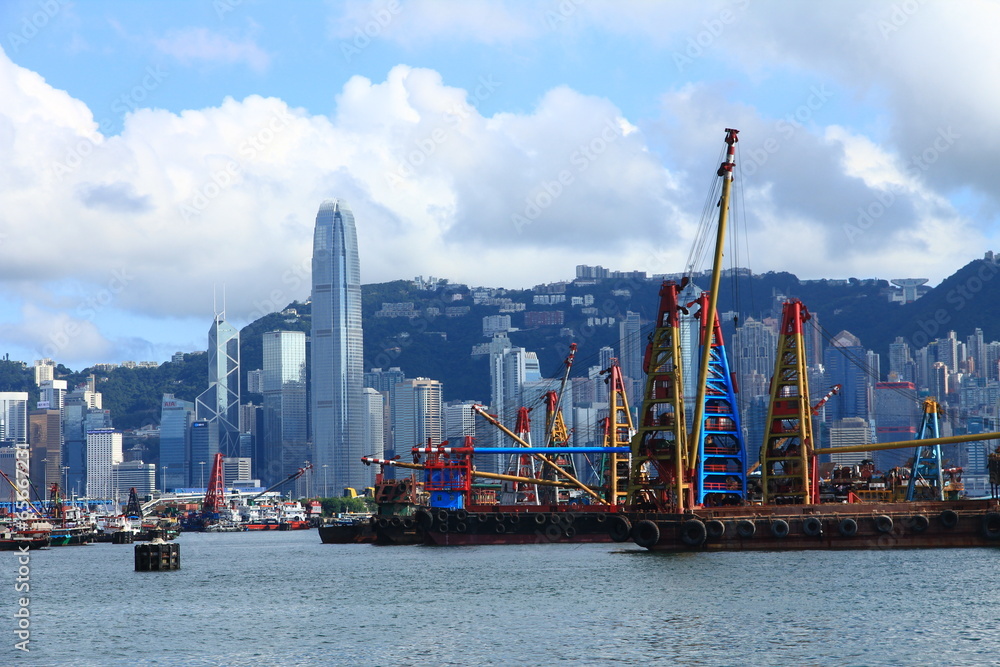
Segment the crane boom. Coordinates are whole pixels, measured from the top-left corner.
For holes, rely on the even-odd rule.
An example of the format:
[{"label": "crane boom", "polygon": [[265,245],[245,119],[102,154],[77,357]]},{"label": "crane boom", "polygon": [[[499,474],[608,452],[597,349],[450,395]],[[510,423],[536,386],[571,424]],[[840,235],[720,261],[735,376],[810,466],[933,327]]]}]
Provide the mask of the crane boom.
[{"label": "crane boom", "polygon": [[299,468],[295,473],[293,473],[284,479],[274,484],[250,498],[248,502],[252,503],[265,494],[282,485],[290,481],[297,479],[303,475],[314,466],[309,462],[306,462],[304,466]]}]

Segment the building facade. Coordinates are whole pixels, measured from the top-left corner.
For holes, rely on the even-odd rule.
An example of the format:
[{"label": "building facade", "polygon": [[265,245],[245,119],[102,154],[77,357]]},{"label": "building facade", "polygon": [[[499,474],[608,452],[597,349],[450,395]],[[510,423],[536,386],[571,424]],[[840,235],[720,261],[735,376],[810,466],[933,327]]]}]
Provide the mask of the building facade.
[{"label": "building facade", "polygon": [[335,199],[322,202],[317,215],[314,236],[312,266],[312,318],[311,341],[312,428],[315,465],[327,467],[331,488],[336,489],[364,487],[371,471],[361,463],[365,412],[363,402],[363,344],[360,267],[354,216],[344,200]]}]

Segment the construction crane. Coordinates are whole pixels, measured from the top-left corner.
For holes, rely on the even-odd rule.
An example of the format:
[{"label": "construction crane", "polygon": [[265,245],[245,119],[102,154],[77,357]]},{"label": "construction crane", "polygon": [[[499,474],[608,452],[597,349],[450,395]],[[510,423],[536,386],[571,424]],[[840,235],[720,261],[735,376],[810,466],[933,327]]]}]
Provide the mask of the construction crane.
[{"label": "construction crane", "polygon": [[286,483],[297,479],[313,468],[313,465],[307,461],[304,466],[299,468],[298,470],[282,480],[270,486],[249,499],[248,504],[251,504],[265,494]]}]

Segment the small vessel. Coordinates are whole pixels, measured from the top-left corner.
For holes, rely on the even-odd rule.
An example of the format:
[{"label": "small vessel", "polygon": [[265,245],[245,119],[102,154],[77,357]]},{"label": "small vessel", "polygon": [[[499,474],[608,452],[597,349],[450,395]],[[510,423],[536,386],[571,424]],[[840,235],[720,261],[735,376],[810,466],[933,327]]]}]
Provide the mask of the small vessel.
[{"label": "small vessel", "polygon": [[343,515],[329,520],[318,527],[319,536],[323,544],[374,543],[376,538],[373,515],[369,514],[360,514],[358,515]]},{"label": "small vessel", "polygon": [[30,527],[20,522],[0,525],[0,551],[11,551],[29,549],[37,549],[50,546],[51,535],[50,526],[44,523],[36,523]]}]

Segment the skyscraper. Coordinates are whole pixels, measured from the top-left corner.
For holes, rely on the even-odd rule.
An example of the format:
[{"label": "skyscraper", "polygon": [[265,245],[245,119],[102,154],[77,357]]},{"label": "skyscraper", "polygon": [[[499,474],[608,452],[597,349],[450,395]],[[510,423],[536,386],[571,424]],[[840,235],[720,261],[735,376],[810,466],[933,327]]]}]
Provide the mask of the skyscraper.
[{"label": "skyscraper", "polygon": [[288,477],[311,458],[308,447],[306,372],[306,334],[300,331],[274,331],[263,334],[263,349],[264,447],[265,461],[259,461],[257,469],[263,483],[268,486]]},{"label": "skyscraper", "polygon": [[239,332],[224,319],[224,313],[218,313],[215,317],[209,332],[208,354],[209,360],[209,388],[197,397],[196,404],[197,419],[208,421],[218,432],[219,450],[226,456],[240,456],[239,408],[240,400],[239,361]]},{"label": "skyscraper", "polygon": [[175,398],[173,394],[166,393],[162,396],[160,430],[160,480],[161,490],[188,487],[191,471],[191,456],[190,427],[195,417],[194,403]]},{"label": "skyscraper", "polygon": [[369,471],[360,461],[365,445],[363,437],[366,412],[363,397],[363,344],[360,267],[354,216],[344,201],[334,199],[324,201],[318,210],[314,235],[312,267],[312,315],[311,346],[312,418],[314,465],[320,469],[327,466],[331,491],[339,494],[345,487],[362,488],[368,483]]}]

